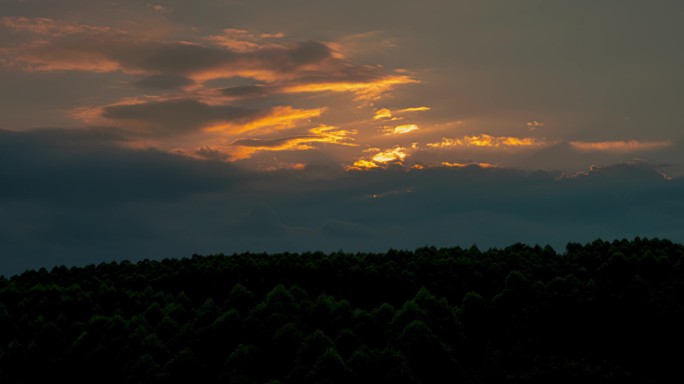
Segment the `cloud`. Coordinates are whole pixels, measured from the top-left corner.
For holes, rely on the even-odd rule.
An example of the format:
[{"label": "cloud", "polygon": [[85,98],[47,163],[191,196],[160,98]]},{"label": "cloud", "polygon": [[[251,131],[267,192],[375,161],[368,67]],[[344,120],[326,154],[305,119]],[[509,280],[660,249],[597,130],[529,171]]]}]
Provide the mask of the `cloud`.
[{"label": "cloud", "polygon": [[[273,161],[268,172],[249,171],[221,161],[203,160],[151,150],[130,149],[114,129],[71,130],[57,128],[28,132],[0,130],[0,174],[4,175],[0,195],[0,274],[15,273],[29,267],[82,264],[124,258],[135,260],[152,257],[182,257],[198,253],[323,250],[384,251],[388,248],[411,249],[428,244],[438,246],[503,246],[517,241],[562,246],[567,242],[640,235],[647,236],[666,234],[676,241],[684,241],[684,205],[680,204],[684,189],[683,179],[667,179],[645,162],[595,167],[571,178],[559,178],[555,172],[527,172],[505,168],[487,168],[480,165],[427,167],[412,170],[406,167],[378,167],[368,172],[336,172],[298,165],[296,161]],[[221,154],[204,147],[206,157]],[[378,152],[400,152],[397,147]]]},{"label": "cloud", "polygon": [[374,117],[375,120],[392,118],[392,111],[386,108],[381,108],[377,110],[376,111]]},{"label": "cloud", "polygon": [[401,117],[395,117],[395,115],[399,115],[407,113],[428,111],[432,109],[428,107],[422,106],[420,107],[413,107],[396,110],[393,111],[387,108],[380,108],[375,111],[374,120],[388,119],[395,120],[401,119]]},{"label": "cloud", "polygon": [[159,13],[163,14],[172,12],[172,8],[168,6],[160,4],[150,4],[146,5],[152,10]]},{"label": "cloud", "polygon": [[121,146],[127,142],[116,131],[106,128],[83,130],[53,128],[26,132],[0,130],[0,151],[5,159],[0,165],[0,171],[7,183],[0,193],[0,197],[24,200],[39,199],[76,202],[87,205],[89,201],[120,201],[161,200],[186,196],[205,191],[225,188],[238,176],[238,172],[229,165],[216,162],[200,161],[152,149],[146,150],[131,150]]},{"label": "cloud", "polygon": [[377,168],[385,168],[388,166],[404,166],[404,161],[409,155],[406,148],[397,145],[396,147],[382,151],[379,151],[369,159],[363,158],[357,160],[350,166],[346,167],[347,170],[367,170]]},{"label": "cloud", "polygon": [[635,152],[655,150],[669,147],[673,145],[672,141],[650,141],[628,140],[627,141],[620,140],[616,141],[603,141],[597,142],[575,141],[570,141],[569,145],[573,148],[580,151],[594,151],[617,152]]},{"label": "cloud", "polygon": [[570,179],[581,179],[587,182],[596,183],[602,182],[619,183],[630,183],[634,184],[643,183],[654,183],[664,180],[671,180],[672,178],[659,170],[661,167],[642,161],[629,161],[631,162],[605,165],[590,165],[587,171],[581,171],[569,174],[565,173],[558,177],[559,180]]},{"label": "cloud", "polygon": [[413,107],[401,109],[394,112],[395,113],[400,114],[414,112],[428,111],[432,109],[429,107],[422,106],[420,107]]},{"label": "cloud", "polygon": [[370,100],[378,98],[396,86],[401,85],[418,83],[418,81],[406,75],[383,75],[370,78],[357,80],[340,78],[336,79],[321,79],[307,78],[301,79],[300,83],[287,85],[282,87],[282,92],[287,93],[339,92],[348,92],[356,94],[359,100]]},{"label": "cloud", "polygon": [[150,89],[169,90],[187,87],[191,86],[195,84],[193,80],[183,76],[167,75],[149,75],[151,76],[146,76],[141,79],[134,82],[135,85],[141,88]]},{"label": "cloud", "polygon": [[88,108],[75,110],[74,114],[85,121],[108,121],[117,123],[125,127],[127,132],[135,136],[147,136],[160,137],[191,133],[199,131],[216,132],[233,135],[242,134],[248,132],[266,132],[291,128],[301,121],[319,117],[324,109],[320,108],[308,109],[300,109],[289,106],[277,106],[258,110],[228,105],[218,105],[210,104],[194,99],[152,99],[141,101],[135,100],[130,102],[110,105],[98,108]]},{"label": "cloud", "polygon": [[[419,83],[407,70],[389,70],[381,66],[353,62],[340,50],[340,44],[317,41],[291,41],[284,33],[232,28],[224,29],[219,34],[202,35],[195,29],[181,39],[179,35],[151,36],[132,34],[113,28],[92,29],[72,26],[70,34],[49,32],[65,23],[53,19],[49,22],[27,18],[18,21],[12,18],[12,26],[40,31],[32,34],[37,37],[27,43],[15,43],[0,54],[7,64],[29,72],[52,71],[95,72],[119,95],[144,90],[146,95],[119,96],[97,105],[97,98],[83,98],[68,116],[90,125],[115,125],[130,138],[130,146],[154,146],[160,149],[205,158],[243,159],[259,152],[299,150],[316,148],[315,143],[349,144],[350,133],[357,131],[356,123],[346,122],[344,129],[313,133],[311,126],[326,125],[321,119],[333,100],[336,117],[345,113],[338,101],[351,95],[363,108],[401,85]],[[418,124],[405,124],[394,128],[393,133],[407,133],[418,129]],[[411,107],[393,111],[398,114],[426,111],[429,107]],[[239,139],[255,145],[228,145]],[[211,148],[222,153],[210,153],[200,148]],[[345,138],[336,137],[333,132],[345,132]],[[165,11],[151,3],[150,10]],[[303,98],[302,94],[324,94]],[[277,132],[292,130],[284,135]],[[124,89],[127,84],[136,87]]]},{"label": "cloud", "polygon": [[0,18],[0,26],[16,32],[24,32],[41,36],[62,37],[67,35],[86,34],[101,34],[115,31],[114,29],[104,26],[97,26],[64,22],[55,20],[51,18],[6,17]]},{"label": "cloud", "polygon": [[428,143],[425,145],[429,148],[438,149],[457,147],[471,147],[494,148],[534,147],[546,146],[548,144],[545,140],[528,137],[500,136],[493,136],[486,134],[479,134],[481,135],[464,136],[460,138],[443,138],[440,142]]},{"label": "cloud", "polygon": [[497,167],[496,165],[489,163],[461,163],[447,162],[443,162],[439,164],[444,167],[451,168],[458,168],[471,167],[473,166],[483,168],[493,168]]},{"label": "cloud", "polygon": [[266,112],[259,115],[255,118],[215,125],[207,128],[208,131],[218,131],[236,134],[259,130],[263,131],[280,130],[291,128],[301,121],[307,121],[310,119],[318,117],[325,111],[325,108],[300,109],[289,106],[277,106],[271,108]]},{"label": "cloud", "polygon": [[203,146],[195,150],[195,154],[202,158],[212,160],[219,160],[221,161],[228,160],[229,157],[228,154],[215,148],[207,146]]},{"label": "cloud", "polygon": [[[279,34],[254,34],[244,29],[225,29],[224,34],[179,41],[162,41],[130,36],[122,31],[109,28],[67,24],[50,19],[4,18],[3,25],[9,28],[26,30],[45,35],[49,35],[49,39],[36,40],[28,44],[18,45],[8,48],[5,60],[17,64],[30,71],[61,71],[68,70],[104,73],[117,71],[132,75],[143,75],[142,84],[168,84],[165,80],[186,78],[201,83],[217,79],[244,77],[266,82],[272,86],[271,90],[285,93],[346,92],[354,93],[360,98],[375,98],[398,85],[418,82],[406,74],[389,73],[381,68],[353,63],[324,43],[316,41],[287,42],[278,44],[264,43],[263,40],[283,37]],[[231,96],[236,96],[234,90],[225,90]],[[73,34],[80,34],[72,39],[64,36]],[[97,31],[98,36],[90,36]]]},{"label": "cloud", "polygon": [[231,145],[232,148],[226,148],[234,160],[247,158],[256,152],[263,151],[310,150],[315,148],[314,144],[331,144],[347,146],[356,146],[352,137],[357,132],[344,130],[329,126],[322,126],[309,129],[307,135],[270,139],[247,138],[235,140]]},{"label": "cloud", "polygon": [[244,99],[261,98],[269,96],[277,93],[280,89],[279,87],[262,85],[247,85],[243,86],[238,86],[223,88],[218,91],[230,100],[235,99]]},{"label": "cloud", "polygon": [[142,123],[150,129],[142,134],[175,134],[193,131],[213,123],[221,123],[226,124],[230,122],[247,123],[263,118],[265,111],[258,111],[224,105],[218,106],[210,105],[191,99],[180,100],[154,101],[131,104],[106,106],[101,109],[101,117],[115,121],[133,121]]},{"label": "cloud", "polygon": [[[222,34],[218,35],[211,35],[205,38],[205,39],[213,44],[231,49],[238,52],[252,52],[263,48],[263,40],[272,39],[280,39],[286,36],[284,33],[270,33],[252,34],[249,30],[237,28],[227,28],[222,31]],[[278,45],[270,45],[274,47]]]},{"label": "cloud", "polygon": [[526,124],[527,128],[531,131],[535,131],[538,128],[540,128],[544,126],[544,123],[536,120],[531,120],[533,121],[528,121]]},{"label": "cloud", "polygon": [[377,163],[392,163],[396,162],[401,163],[408,156],[405,148],[401,147],[394,147],[396,148],[386,150],[378,153],[372,157],[372,160]]},{"label": "cloud", "polygon": [[355,161],[352,165],[346,168],[348,170],[366,170],[370,169],[379,168],[380,166],[376,163],[373,161],[364,159],[360,159]]},{"label": "cloud", "polygon": [[405,125],[400,125],[393,128],[389,128],[385,130],[386,133],[391,134],[404,134],[409,133],[415,131],[419,129],[417,125],[415,124],[407,124]]},{"label": "cloud", "polygon": [[[352,138],[358,131],[338,128],[324,125],[308,128],[312,119],[320,117],[325,108],[300,109],[289,106],[275,106],[258,110],[232,106],[211,104],[192,99],[173,99],[153,98],[145,101],[134,100],[130,102],[97,108],[77,109],[74,113],[86,122],[116,124],[130,139],[129,144],[133,146],[148,146],[148,139],[152,139],[164,148],[191,156],[232,161],[248,158],[261,151],[275,151],[308,150],[316,148],[315,144],[333,144],[347,146],[356,146]],[[294,130],[305,133],[292,135],[285,137],[274,137],[279,131]]]}]

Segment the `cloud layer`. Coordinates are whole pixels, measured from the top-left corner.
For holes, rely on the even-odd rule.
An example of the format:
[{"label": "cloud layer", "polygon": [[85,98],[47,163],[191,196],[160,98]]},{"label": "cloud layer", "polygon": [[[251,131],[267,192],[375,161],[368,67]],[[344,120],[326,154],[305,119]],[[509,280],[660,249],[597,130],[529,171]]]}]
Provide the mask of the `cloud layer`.
[{"label": "cloud layer", "polygon": [[[518,241],[563,246],[565,242],[629,236],[666,236],[684,242],[684,205],[680,202],[684,187],[681,178],[669,180],[649,164],[636,162],[588,169],[583,173],[527,172],[478,164],[446,164],[432,168],[410,169],[401,165],[400,150],[384,154],[392,166],[360,171],[285,164],[272,167],[269,172],[239,169],[227,162],[195,159],[154,150],[130,149],[120,146],[122,138],[104,130],[76,130],[53,129],[28,132],[0,131],[1,172],[5,186],[0,193],[0,238],[3,244],[0,271],[5,274],[43,265],[72,264],[124,258],[181,257],[195,253],[255,251],[354,250],[382,251],[388,248],[413,248],[425,245],[501,246]],[[242,143],[246,147],[258,145],[278,146],[284,143]]]}]

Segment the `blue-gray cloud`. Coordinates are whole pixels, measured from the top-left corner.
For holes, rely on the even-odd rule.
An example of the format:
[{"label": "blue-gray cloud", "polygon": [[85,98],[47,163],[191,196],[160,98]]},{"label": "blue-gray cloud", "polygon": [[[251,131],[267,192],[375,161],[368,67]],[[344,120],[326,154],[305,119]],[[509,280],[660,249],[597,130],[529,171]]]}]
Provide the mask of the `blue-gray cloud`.
[{"label": "blue-gray cloud", "polygon": [[291,171],[256,172],[237,169],[233,164],[189,158],[153,150],[125,149],[123,140],[109,128],[78,131],[57,129],[27,132],[0,131],[0,175],[4,184],[0,194],[0,274],[16,273],[23,268],[149,257],[182,257],[197,253],[254,251],[357,250],[382,251],[388,248],[413,248],[425,245],[459,245],[500,246],[519,241],[562,247],[567,242],[637,236],[661,236],[684,242],[684,179],[666,179],[648,164],[636,162],[595,168],[573,177],[563,177],[557,172],[525,172],[512,169],[484,169],[477,166],[412,170],[398,167],[366,172],[345,172],[338,168]]}]

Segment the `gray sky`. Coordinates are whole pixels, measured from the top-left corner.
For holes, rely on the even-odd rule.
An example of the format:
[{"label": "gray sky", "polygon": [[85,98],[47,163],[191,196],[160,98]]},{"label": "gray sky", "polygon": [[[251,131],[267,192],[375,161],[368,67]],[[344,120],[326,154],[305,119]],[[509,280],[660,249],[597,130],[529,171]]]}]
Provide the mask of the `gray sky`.
[{"label": "gray sky", "polygon": [[665,236],[683,242],[681,178],[684,173],[682,117],[684,5],[674,1],[356,1],[299,0],[205,1],[0,0],[0,168],[4,191],[0,193],[0,273],[44,265],[139,257],[186,256],[195,252],[226,252],[249,250],[361,249],[466,244],[498,246],[517,241],[562,244],[596,237]]}]

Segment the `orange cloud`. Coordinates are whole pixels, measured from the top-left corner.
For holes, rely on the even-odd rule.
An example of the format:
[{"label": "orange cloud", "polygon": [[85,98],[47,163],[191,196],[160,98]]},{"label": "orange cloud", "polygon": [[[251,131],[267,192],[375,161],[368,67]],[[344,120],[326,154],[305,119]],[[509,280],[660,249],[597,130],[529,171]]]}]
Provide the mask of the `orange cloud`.
[{"label": "orange cloud", "polygon": [[[314,41],[273,43],[264,40],[284,38],[283,33],[259,34],[242,29],[230,28],[217,35],[191,37],[186,40],[166,41],[138,37],[110,28],[68,23],[45,18],[5,18],[1,22],[4,27],[19,31],[27,31],[39,36],[26,44],[21,44],[1,50],[0,63],[19,66],[28,71],[57,71],[120,72],[125,74],[146,77],[134,84],[165,86],[169,89],[183,89],[177,84],[186,84],[189,88],[184,90],[210,93],[210,89],[204,89],[205,83],[212,80],[242,77],[262,83],[249,89],[239,86],[232,89],[215,89],[216,97],[222,97],[226,100],[246,99],[281,94],[334,92],[355,94],[357,100],[374,100],[400,85],[418,83],[408,72],[388,72],[380,67],[354,63],[332,48],[330,43]],[[419,107],[402,110],[408,112],[425,108]],[[174,80],[175,88],[168,80]]]},{"label": "orange cloud", "polygon": [[342,81],[336,82],[303,83],[301,84],[287,85],[281,88],[283,93],[303,93],[324,92],[328,91],[337,92],[348,92],[355,93],[358,99],[364,100],[375,99],[395,86],[398,85],[418,83],[418,81],[406,75],[391,75],[372,80],[353,82]]},{"label": "orange cloud", "polygon": [[512,147],[526,147],[547,145],[548,143],[544,140],[532,138],[523,138],[508,136],[501,136],[497,137],[485,134],[480,135],[466,136],[459,138],[443,138],[441,142],[433,143],[428,143],[427,147],[436,149],[454,147],[487,147],[491,148]]},{"label": "orange cloud", "polygon": [[216,124],[205,128],[206,132],[225,132],[233,134],[238,134],[250,131],[267,129],[264,131],[275,130],[281,130],[293,127],[300,121],[318,117],[322,114],[325,108],[304,109],[299,109],[288,106],[276,106],[271,109],[267,115],[247,122],[228,122]]},{"label": "orange cloud", "polygon": [[245,29],[231,28],[227,29],[224,29],[222,35],[211,35],[205,38],[208,41],[219,46],[228,48],[233,51],[242,53],[249,52],[254,52],[265,47],[260,41],[265,38],[279,38],[285,36],[281,34],[266,34],[256,35]]},{"label": "orange cloud", "polygon": [[673,144],[671,141],[647,141],[630,140],[626,141],[612,141],[594,142],[574,141],[568,142],[574,149],[582,151],[594,151],[617,152],[630,152],[645,151],[669,147]]},{"label": "orange cloud", "polygon": [[262,139],[252,138],[235,140],[229,147],[225,149],[232,161],[248,158],[257,152],[268,151],[305,150],[310,150],[316,148],[313,144],[317,143],[341,145],[346,146],[356,146],[351,136],[355,135],[358,132],[341,129],[331,126],[319,126],[308,130],[309,134],[305,135],[274,139]]},{"label": "orange cloud", "polygon": [[0,26],[10,29],[14,31],[25,32],[38,35],[47,36],[58,37],[75,34],[90,34],[108,32],[114,31],[109,27],[70,23],[58,21],[50,18],[7,17],[2,17],[0,20]]},{"label": "orange cloud", "polygon": [[[40,40],[23,47],[13,47],[8,51],[11,56],[9,62],[21,63],[26,71],[64,71],[71,70],[102,73],[126,70],[124,69],[119,62],[110,58],[106,54],[92,50],[84,50],[66,45],[60,49],[51,49],[50,44],[45,41]],[[131,74],[141,74],[144,72],[136,71],[125,71]]]},{"label": "orange cloud", "polygon": [[286,34],[282,32],[278,32],[276,33],[262,33],[258,36],[261,38],[266,39],[280,39],[286,37]]}]

